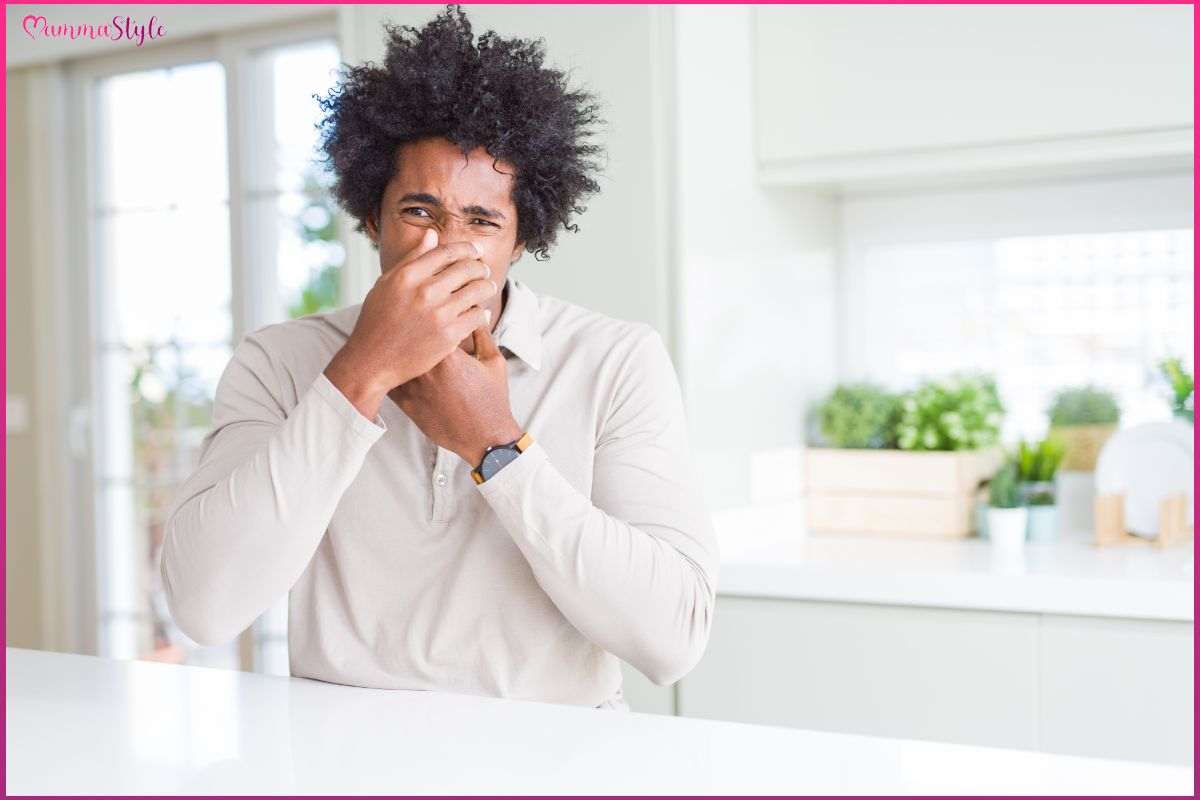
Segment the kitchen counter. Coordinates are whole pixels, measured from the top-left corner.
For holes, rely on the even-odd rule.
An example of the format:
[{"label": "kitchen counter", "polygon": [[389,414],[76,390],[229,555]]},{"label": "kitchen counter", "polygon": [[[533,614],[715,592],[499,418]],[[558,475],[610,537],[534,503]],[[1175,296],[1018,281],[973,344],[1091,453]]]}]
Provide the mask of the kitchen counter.
[{"label": "kitchen counter", "polygon": [[724,595],[1143,619],[1194,621],[1194,546],[1190,543],[1159,549],[1146,542],[1097,548],[1085,534],[1070,535],[1053,544],[1027,543],[1024,554],[1016,559],[995,554],[989,542],[975,537],[951,540],[905,539],[863,535],[805,534],[802,502],[717,511],[714,515],[722,556],[719,593]]},{"label": "kitchen counter", "polygon": [[776,727],[669,717],[436,692],[377,690],[223,670],[7,648],[6,789],[9,794],[68,793],[317,793],[532,794],[555,793],[809,793],[1192,794],[1191,769],[1009,750],[805,731]]}]

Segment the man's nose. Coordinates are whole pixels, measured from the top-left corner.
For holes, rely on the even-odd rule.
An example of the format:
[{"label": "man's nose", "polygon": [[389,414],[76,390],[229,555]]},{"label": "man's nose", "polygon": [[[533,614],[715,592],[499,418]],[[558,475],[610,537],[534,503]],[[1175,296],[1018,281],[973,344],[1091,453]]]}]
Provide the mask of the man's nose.
[{"label": "man's nose", "polygon": [[464,241],[473,241],[477,228],[471,225],[471,220],[454,217],[450,217],[441,224],[440,239],[442,243],[450,243]]}]

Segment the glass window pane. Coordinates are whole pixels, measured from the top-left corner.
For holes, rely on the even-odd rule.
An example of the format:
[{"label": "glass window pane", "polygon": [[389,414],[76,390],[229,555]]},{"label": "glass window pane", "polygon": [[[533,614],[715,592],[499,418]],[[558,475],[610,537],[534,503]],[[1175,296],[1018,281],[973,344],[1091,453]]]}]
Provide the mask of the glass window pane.
[{"label": "glass window pane", "polygon": [[163,600],[157,566],[164,523],[178,484],[194,468],[200,442],[211,423],[212,398],[218,377],[229,357],[232,331],[224,71],[218,63],[206,63],[111,77],[96,84],[99,138],[98,199],[92,223],[99,241],[95,282],[98,288],[96,345],[97,391],[96,482],[101,653],[105,656],[237,665],[237,645],[200,649],[175,627]]},{"label": "glass window pane", "polygon": [[275,298],[263,323],[334,309],[340,304],[340,274],[345,255],[339,240],[336,207],[328,191],[333,181],[318,152],[320,109],[314,95],[324,96],[336,83],[339,54],[333,41],[318,41],[260,51],[254,61],[255,96],[268,98],[272,119],[260,122],[255,142],[255,168],[250,176],[247,210],[254,238],[249,244],[254,262],[272,269],[270,284]]},{"label": "glass window pane", "polygon": [[220,64],[209,62],[121,75],[103,80],[98,86],[100,148],[100,206],[121,208],[160,207],[183,199],[217,202],[228,198],[228,175],[224,104],[224,71]]},{"label": "glass window pane", "polygon": [[229,223],[227,206],[223,203],[193,204],[162,210],[116,212],[98,221],[112,302],[111,309],[102,309],[101,318],[109,320],[102,335],[105,340],[136,344],[175,338],[191,341],[211,342],[228,340],[231,330],[230,298]]}]

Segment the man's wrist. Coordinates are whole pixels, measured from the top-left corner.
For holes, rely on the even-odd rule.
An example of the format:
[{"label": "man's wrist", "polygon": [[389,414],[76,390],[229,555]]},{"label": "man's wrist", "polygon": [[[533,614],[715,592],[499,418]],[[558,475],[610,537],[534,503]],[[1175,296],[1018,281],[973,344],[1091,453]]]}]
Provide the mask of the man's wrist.
[{"label": "man's wrist", "polygon": [[524,429],[513,419],[507,424],[497,429],[496,433],[488,437],[484,441],[476,443],[464,452],[460,454],[472,469],[477,468],[482,460],[488,448],[500,445],[508,444],[517,440],[523,435]]},{"label": "man's wrist", "polygon": [[324,370],[324,375],[367,420],[374,420],[378,413],[388,389],[378,384],[369,371],[356,367],[343,348],[334,357]]}]

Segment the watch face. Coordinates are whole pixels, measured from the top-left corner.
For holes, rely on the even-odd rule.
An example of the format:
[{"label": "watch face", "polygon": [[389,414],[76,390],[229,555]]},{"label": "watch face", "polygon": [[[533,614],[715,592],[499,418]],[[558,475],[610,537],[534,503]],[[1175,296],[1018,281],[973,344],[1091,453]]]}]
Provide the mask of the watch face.
[{"label": "watch face", "polygon": [[504,447],[492,450],[486,454],[482,462],[479,470],[484,479],[487,480],[504,466],[517,458],[521,453],[514,448],[510,447]]}]

